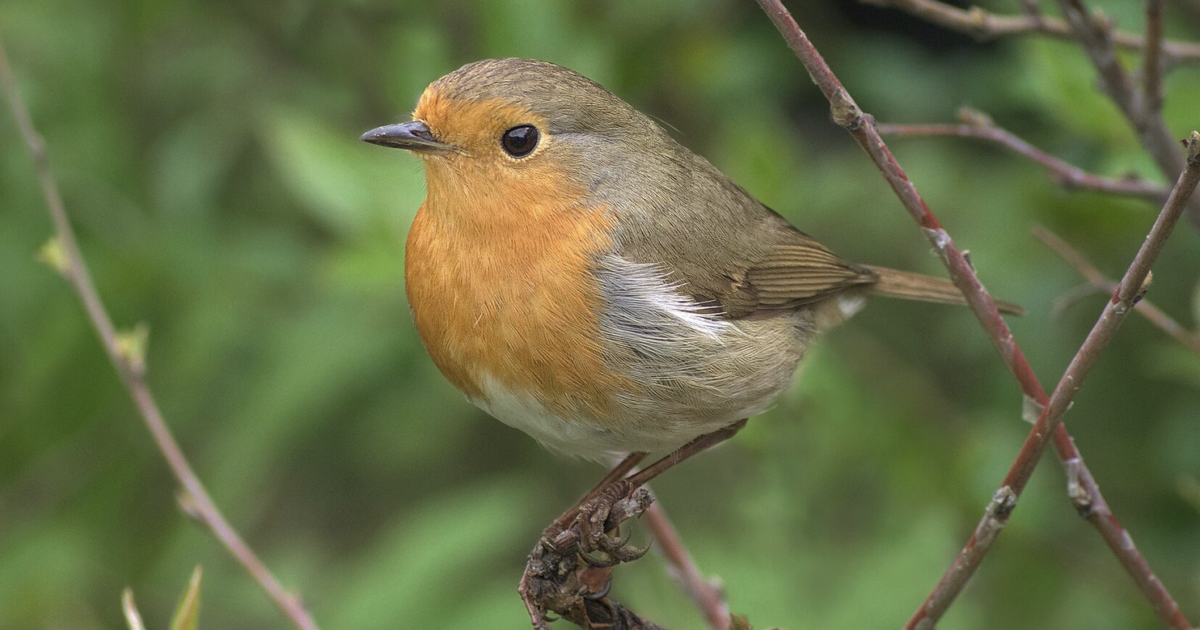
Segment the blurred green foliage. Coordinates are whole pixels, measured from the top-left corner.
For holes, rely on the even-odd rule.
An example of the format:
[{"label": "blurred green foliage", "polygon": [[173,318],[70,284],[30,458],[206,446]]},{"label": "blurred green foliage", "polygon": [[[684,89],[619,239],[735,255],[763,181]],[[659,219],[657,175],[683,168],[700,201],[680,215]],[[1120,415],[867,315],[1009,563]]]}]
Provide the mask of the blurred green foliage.
[{"label": "blurred green foliage", "polygon": [[[827,106],[763,15],[747,0],[573,3],[550,0],[398,2],[380,0],[168,1],[7,0],[0,11],[0,28],[100,290],[119,326],[149,325],[148,376],[170,423],[219,504],[285,583],[301,593],[324,628],[526,628],[515,581],[539,529],[602,474],[594,465],[557,458],[468,405],[435,371],[415,336],[402,290],[403,236],[424,192],[417,160],[357,142],[367,128],[403,119],[426,83],[468,61],[497,56],[539,57],[576,68],[661,120],[761,199],[850,259],[939,273],[936,257],[859,149],[829,121]],[[705,571],[723,578],[732,607],[760,627],[821,628],[897,627],[913,611],[967,537],[1025,435],[1020,394],[966,309],[879,301],[812,351],[791,392],[730,445],[669,473],[655,488]],[[177,511],[170,477],[66,284],[34,256],[51,233],[32,166],[7,115],[0,135],[0,629],[121,628],[121,589],[132,585],[149,626],[164,626],[190,568],[206,566],[204,628],[287,628],[266,598],[205,531]],[[1025,38],[980,45],[892,12],[831,0],[794,4],[797,18],[865,110],[888,122],[948,122],[962,104],[978,107],[1043,148],[1098,173],[1157,175],[1112,105],[1094,89],[1094,74],[1081,52],[1067,43]],[[1157,210],[1148,203],[1057,189],[1036,166],[990,146],[933,138],[892,142],[901,162],[994,293],[1029,308],[1012,327],[1044,382],[1052,385],[1099,312],[1104,298],[1087,296],[1056,319],[1051,306],[1081,280],[1027,234],[1034,221],[1056,230],[1114,276],[1125,267]],[[1192,620],[1200,619],[1200,359],[1135,316],[1103,358],[1066,419],[1112,506]],[[1156,628],[1157,620],[1111,554],[1065,501],[1063,474],[1048,458],[990,557],[943,625],[949,628]],[[616,596],[669,627],[698,627],[701,620],[653,557],[617,571]],[[1199,243],[1194,226],[1180,228],[1156,269],[1150,300],[1194,326]],[[1179,136],[1200,125],[1198,70],[1191,65],[1169,75],[1167,115]],[[1140,28],[1138,3],[1112,1],[1104,9],[1128,29]],[[1196,38],[1196,26],[1170,11],[1170,33]]]}]

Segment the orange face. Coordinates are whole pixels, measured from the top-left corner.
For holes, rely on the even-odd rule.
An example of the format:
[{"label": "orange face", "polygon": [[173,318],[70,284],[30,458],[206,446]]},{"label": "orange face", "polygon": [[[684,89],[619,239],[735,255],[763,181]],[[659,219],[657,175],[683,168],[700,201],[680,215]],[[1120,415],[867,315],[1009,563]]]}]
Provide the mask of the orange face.
[{"label": "orange face", "polygon": [[[490,222],[511,220],[528,224],[544,217],[531,216],[531,212],[552,210],[537,202],[542,199],[556,199],[556,206],[568,206],[582,198],[577,186],[571,183],[570,164],[547,129],[546,120],[527,109],[499,99],[476,101],[450,100],[431,86],[422,96],[413,114],[414,120],[424,122],[437,140],[450,146],[450,151],[418,153],[426,163],[429,198],[446,212],[482,213],[481,205],[489,205],[493,211],[505,209],[494,203],[499,196],[512,203],[500,204],[515,211],[513,216],[491,214],[483,218]],[[532,147],[527,154],[516,157],[508,152],[503,144],[507,131],[531,126]]]}]

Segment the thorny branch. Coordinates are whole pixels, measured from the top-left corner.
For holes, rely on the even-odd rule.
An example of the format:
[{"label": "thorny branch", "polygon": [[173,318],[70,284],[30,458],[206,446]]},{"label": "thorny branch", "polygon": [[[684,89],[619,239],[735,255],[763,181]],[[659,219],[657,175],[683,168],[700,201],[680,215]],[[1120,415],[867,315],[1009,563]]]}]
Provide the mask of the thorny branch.
[{"label": "thorny branch", "polygon": [[[966,34],[982,41],[1010,35],[1038,34],[1071,41],[1075,39],[1069,24],[1062,19],[1047,17],[1038,12],[1030,11],[1023,15],[998,15],[977,7],[962,9],[937,0],[859,0],[865,4],[898,9],[945,28]],[[1164,64],[1179,62],[1195,63],[1200,61],[1200,45],[1186,42],[1164,41],[1161,45]],[[1112,36],[1113,42],[1117,47],[1128,50],[1142,50],[1147,47],[1145,37],[1125,32],[1115,32]]]},{"label": "thorny branch", "polygon": [[1112,194],[1152,199],[1161,203],[1166,199],[1170,189],[1162,185],[1137,179],[1104,177],[1090,173],[1041,150],[1012,133],[998,126],[987,115],[974,110],[964,109],[959,112],[960,124],[877,124],[877,132],[883,136],[911,137],[918,136],[946,136],[981,139],[998,144],[1030,159],[1043,166],[1055,182],[1065,187],[1089,189]]},{"label": "thorny branch", "polygon": [[[1057,453],[1067,469],[1077,506],[1097,529],[1148,598],[1163,621],[1175,629],[1190,628],[1177,605],[1147,565],[1127,533],[1113,517],[1066,430],[1056,419],[1044,411],[978,528],[942,580],[907,625],[908,629],[932,627],[962,590],[1011,512],[1009,496],[1015,499],[1024,488],[1043,448],[1052,436]],[[961,252],[957,249],[879,136],[872,118],[862,112],[779,0],[757,0],[831,104],[832,115],[864,148],[914,219],[918,222],[948,269],[955,284],[960,288],[1027,397],[1047,409],[1050,401],[995,305]],[[1166,208],[1181,210],[1192,188],[1179,184]],[[1085,343],[1089,356],[1104,346]],[[1086,374],[1086,370],[1073,376],[1071,394],[1078,389],[1076,378]]]},{"label": "thorny branch", "polygon": [[78,246],[50,167],[44,142],[34,127],[27,108],[17,92],[15,77],[0,39],[0,80],[21,135],[30,152],[55,229],[56,237],[62,256],[57,265],[78,296],[110,359],[134,402],[155,442],[183,490],[182,505],[208,527],[218,540],[260,585],[279,608],[299,630],[316,630],[317,626],[297,596],[288,593],[228,522],[212,500],[169,430],[145,379],[144,363],[124,347],[93,283]]},{"label": "thorny branch", "polygon": [[[1105,276],[1090,263],[1082,253],[1076,250],[1054,233],[1044,228],[1036,227],[1033,231],[1034,235],[1041,240],[1067,262],[1071,263],[1088,282],[1090,286],[1096,290],[1111,294],[1117,289],[1118,284]],[[1160,309],[1147,300],[1143,299],[1135,304],[1134,309],[1152,323],[1187,347],[1200,354],[1200,333],[1189,331]]]}]

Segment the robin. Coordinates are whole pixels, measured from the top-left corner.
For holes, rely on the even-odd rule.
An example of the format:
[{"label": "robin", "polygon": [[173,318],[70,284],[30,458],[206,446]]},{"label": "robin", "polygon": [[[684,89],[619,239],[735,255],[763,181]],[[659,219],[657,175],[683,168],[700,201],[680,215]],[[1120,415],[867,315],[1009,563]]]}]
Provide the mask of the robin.
[{"label": "robin", "polygon": [[[789,382],[813,337],[855,313],[871,295],[964,305],[961,292],[947,280],[846,261],[769,209],[703,158],[677,143],[659,125],[590,79],[550,62],[497,58],[469,64],[433,82],[421,96],[410,122],[379,127],[361,136],[365,142],[408,150],[424,161],[428,192],[408,235],[405,268],[406,290],[419,335],[439,370],[474,403],[504,423],[523,430],[551,450],[596,459],[615,452],[633,454],[606,479],[635,487],[687,456],[731,435],[744,419],[764,411]],[[676,451],[630,478],[624,476],[647,451]]]}]

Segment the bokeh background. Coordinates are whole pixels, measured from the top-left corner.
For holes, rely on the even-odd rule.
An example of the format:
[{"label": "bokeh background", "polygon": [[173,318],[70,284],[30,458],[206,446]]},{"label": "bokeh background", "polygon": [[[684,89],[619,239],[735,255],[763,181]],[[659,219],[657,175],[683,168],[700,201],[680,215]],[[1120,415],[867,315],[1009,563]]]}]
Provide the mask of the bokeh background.
[{"label": "bokeh background", "polygon": [[[558,458],[469,405],[434,369],[415,336],[403,292],[403,237],[425,192],[417,159],[357,142],[360,132],[406,117],[425,84],[469,61],[494,56],[536,56],[578,69],[661,121],[760,198],[849,259],[942,274],[937,258],[856,145],[828,119],[828,107],[757,6],[747,0],[487,1],[304,0],[236,1],[7,0],[0,7],[0,28],[102,295],[120,327],[149,324],[149,378],[170,423],[220,506],[286,584],[301,593],[324,628],[526,628],[515,582],[539,530],[603,473],[593,464]],[[759,627],[820,628],[897,627],[912,613],[969,534],[1029,428],[1021,419],[1021,396],[969,311],[950,307],[878,301],[814,349],[791,391],[729,445],[674,470],[655,486],[705,572],[722,577],[732,606]],[[33,254],[52,232],[30,162],[6,111],[0,118],[0,629],[122,628],[118,595],[131,585],[150,626],[163,628],[194,564],[205,565],[203,629],[288,628],[262,593],[206,532],[176,509],[175,487],[69,288]],[[962,104],[977,107],[1050,152],[1101,174],[1159,176],[1114,108],[1094,87],[1094,73],[1078,48],[1034,37],[980,44],[892,12],[843,0],[791,3],[798,19],[864,109],[886,122],[946,122]],[[1035,222],[1060,232],[1112,276],[1122,272],[1157,211],[1150,203],[1057,189],[1035,165],[1002,150],[956,139],[893,140],[898,157],[994,294],[1029,308],[1010,324],[1045,384],[1055,382],[1105,300],[1091,295],[1056,317],[1054,301],[1080,283],[1075,272],[1028,235]],[[1200,609],[1200,358],[1133,316],[1097,368],[1066,419],[1110,503],[1193,621]],[[1048,457],[993,552],[943,624],[946,628],[1157,628],[1157,620],[1116,561],[1065,500],[1063,472]],[[701,620],[653,556],[617,571],[617,598],[671,628],[699,627]],[[1185,224],[1157,265],[1151,299],[1191,327],[1196,319],[1200,238]],[[1200,125],[1200,72],[1192,65],[1169,74],[1167,117],[1179,137]],[[1168,2],[1168,31],[1185,39],[1200,35],[1195,16]],[[1102,4],[1124,28],[1141,29],[1138,3]],[[995,0],[986,6],[1012,14],[1019,2]]]}]

